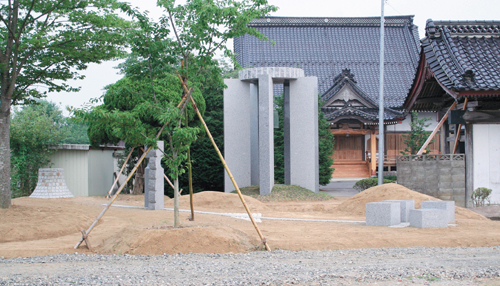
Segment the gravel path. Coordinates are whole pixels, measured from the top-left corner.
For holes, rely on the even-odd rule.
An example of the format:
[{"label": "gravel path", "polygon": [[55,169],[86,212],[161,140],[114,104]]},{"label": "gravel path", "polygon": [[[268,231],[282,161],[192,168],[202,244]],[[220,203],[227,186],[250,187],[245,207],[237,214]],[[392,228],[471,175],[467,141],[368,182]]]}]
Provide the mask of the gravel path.
[{"label": "gravel path", "polygon": [[371,249],[324,251],[287,251],[257,252],[234,254],[188,254],[153,256],[125,255],[99,255],[65,254],[28,258],[0,259],[0,285],[204,285],[358,285],[363,284],[394,285],[500,285],[500,247],[468,248],[436,248],[414,247],[409,248]]}]

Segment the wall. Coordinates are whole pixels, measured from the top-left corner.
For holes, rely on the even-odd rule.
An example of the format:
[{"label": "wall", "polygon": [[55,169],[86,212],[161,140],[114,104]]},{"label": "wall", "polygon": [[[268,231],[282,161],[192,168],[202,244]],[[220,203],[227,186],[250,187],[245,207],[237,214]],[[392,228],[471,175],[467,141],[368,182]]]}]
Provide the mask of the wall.
[{"label": "wall", "polygon": [[477,124],[473,126],[473,188],[474,190],[480,187],[485,187],[493,190],[490,201],[493,203],[500,204],[500,145],[497,143],[500,142],[500,124]]},{"label": "wall", "polygon": [[89,158],[88,145],[85,145],[87,150],[83,149],[66,149],[58,150],[53,154],[51,156],[50,160],[52,164],[51,168],[63,168],[66,184],[68,188],[74,196],[88,196],[88,171],[89,167],[88,164]]},{"label": "wall", "polygon": [[106,196],[113,182],[114,162],[113,154],[114,150],[107,150],[93,149],[89,151],[88,176],[88,196]]},{"label": "wall", "polygon": [[397,179],[398,183],[412,190],[422,193],[444,200],[453,200],[457,206],[465,207],[465,154],[459,154],[453,155],[446,154],[442,155],[425,155],[421,156],[413,155],[397,157],[397,168],[398,172]]}]

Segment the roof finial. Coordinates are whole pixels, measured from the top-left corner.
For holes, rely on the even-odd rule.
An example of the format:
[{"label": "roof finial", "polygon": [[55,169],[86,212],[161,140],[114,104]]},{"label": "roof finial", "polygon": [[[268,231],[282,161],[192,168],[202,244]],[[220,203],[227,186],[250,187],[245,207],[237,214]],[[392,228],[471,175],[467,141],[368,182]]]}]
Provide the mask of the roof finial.
[{"label": "roof finial", "polygon": [[432,19],[428,19],[426,22],[426,26],[425,31],[426,31],[425,35],[430,38],[435,38],[436,30],[436,28]]}]

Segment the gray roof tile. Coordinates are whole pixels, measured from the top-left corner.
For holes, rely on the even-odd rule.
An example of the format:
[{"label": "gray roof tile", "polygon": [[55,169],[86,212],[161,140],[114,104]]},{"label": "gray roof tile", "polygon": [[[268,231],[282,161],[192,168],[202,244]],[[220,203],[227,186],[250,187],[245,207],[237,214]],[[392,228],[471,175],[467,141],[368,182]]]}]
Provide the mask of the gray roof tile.
[{"label": "gray roof tile", "polygon": [[[283,66],[304,68],[306,76],[318,76],[319,91],[322,95],[334,85],[334,77],[340,74],[342,70],[348,68],[355,74],[358,85],[372,101],[378,102],[379,84],[379,47],[380,17],[354,18],[308,18],[268,17],[252,21],[250,25],[269,38],[270,41],[261,41],[252,36],[247,35],[234,39],[234,49],[241,67]],[[418,64],[419,42],[417,29],[413,22],[413,16],[398,16],[396,17],[386,17],[385,32],[385,64],[384,97],[386,106],[392,108],[400,108],[412,83],[415,71]]]},{"label": "gray roof tile", "polygon": [[439,81],[448,88],[456,91],[475,90],[496,90],[500,89],[500,21],[433,21],[429,19],[426,26],[426,37],[422,41],[422,45],[428,64]]}]

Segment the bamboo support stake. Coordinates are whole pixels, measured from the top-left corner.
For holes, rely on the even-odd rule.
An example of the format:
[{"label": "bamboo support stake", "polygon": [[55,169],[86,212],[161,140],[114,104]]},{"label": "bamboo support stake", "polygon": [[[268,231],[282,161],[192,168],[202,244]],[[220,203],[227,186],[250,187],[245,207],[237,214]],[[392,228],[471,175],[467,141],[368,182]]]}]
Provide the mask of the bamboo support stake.
[{"label": "bamboo support stake", "polygon": [[135,147],[133,147],[129,153],[118,175],[108,193],[107,199],[108,198],[110,198],[113,188],[114,188],[119,180],[120,177],[127,163],[130,158]]},{"label": "bamboo support stake", "polygon": [[194,221],[194,212],[193,193],[192,174],[192,169],[190,151],[190,147],[188,150],[188,161],[189,163],[188,168],[189,186],[190,201],[191,215],[190,220],[193,221]]},{"label": "bamboo support stake", "polygon": [[[453,150],[452,154],[455,154],[458,146],[460,134],[461,132],[462,124],[459,124],[458,129],[455,133],[456,133],[456,136]],[[462,110],[466,110],[468,102],[468,98],[465,98],[464,105]]]},{"label": "bamboo support stake", "polygon": [[[149,147],[143,154],[129,176],[127,178],[125,182],[119,189],[112,199],[108,204],[103,210],[98,217],[90,227],[87,231],[82,232],[82,237],[78,243],[74,247],[76,250],[84,240],[88,241],[87,240],[89,234],[95,226],[100,219],[106,212],[116,199],[119,194],[123,189],[127,182],[129,181],[152,147]],[[192,91],[192,87],[191,89],[187,90],[187,95],[183,96],[177,107],[178,109],[182,105],[186,106],[188,96],[189,98]],[[158,139],[168,122],[167,121],[160,129],[157,134],[155,138]]]},{"label": "bamboo support stake", "polygon": [[129,181],[136,171],[152,147],[149,147],[146,151],[140,158],[131,172],[127,178],[125,184],[122,185],[110,201],[99,215],[97,218],[85,233],[80,240],[75,246],[74,248],[77,249],[80,245],[88,236],[92,230],[98,222],[104,215],[116,199],[123,189],[128,181]]},{"label": "bamboo support stake", "polygon": [[446,113],[438,124],[430,135],[416,155],[422,155],[423,152],[427,147],[430,143],[437,132],[441,127],[444,123],[447,118],[448,118],[450,110],[452,110],[454,109],[456,105],[456,100],[450,107]]},{"label": "bamboo support stake", "polygon": [[[199,111],[193,98],[191,96],[191,100],[193,107],[197,114],[204,127],[206,132],[209,137],[221,160],[223,165],[231,180],[237,192],[239,197],[243,204],[246,211],[262,242],[266,248],[266,250],[271,251],[271,250],[265,238],[262,234],[255,221],[246,203],[236,182],[226,163],[224,158],[221,153],[212,136],[204,120]],[[184,88],[188,88],[183,84]]]},{"label": "bamboo support stake", "polygon": [[[190,146],[187,151],[188,159],[188,176],[189,186],[190,204],[191,216],[189,220],[192,221],[194,221],[194,211],[193,194],[192,175],[192,165],[190,153]],[[186,119],[186,126],[188,126],[189,120],[187,111],[187,109],[185,113]]]}]

